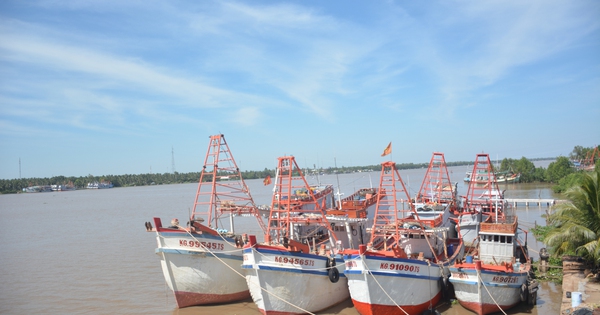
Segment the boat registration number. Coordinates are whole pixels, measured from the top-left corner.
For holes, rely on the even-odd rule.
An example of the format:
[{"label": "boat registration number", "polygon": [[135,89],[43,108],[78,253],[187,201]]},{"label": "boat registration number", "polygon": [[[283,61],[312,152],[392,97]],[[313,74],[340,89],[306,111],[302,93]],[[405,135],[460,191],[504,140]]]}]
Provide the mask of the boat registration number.
[{"label": "boat registration number", "polygon": [[279,256],[275,256],[275,262],[279,263],[290,264],[301,265],[310,266],[314,266],[315,264],[314,260],[305,259],[289,257]]},{"label": "boat registration number", "polygon": [[185,240],[179,240],[179,245],[183,247],[198,248],[202,247],[211,250],[224,250],[224,244],[220,243],[210,242],[205,242],[195,241],[189,240],[191,241]]},{"label": "boat registration number", "polygon": [[420,268],[419,266],[409,265],[404,264],[386,263],[381,263],[380,265],[380,269],[385,270],[393,270],[402,271],[415,272],[419,272]]},{"label": "boat registration number", "polygon": [[463,279],[467,279],[470,277],[465,273],[452,273],[451,276],[452,278]]},{"label": "boat registration number", "polygon": [[518,281],[518,277],[512,277],[506,276],[508,277],[498,276],[494,276],[492,280],[493,282],[504,283],[517,283]]}]

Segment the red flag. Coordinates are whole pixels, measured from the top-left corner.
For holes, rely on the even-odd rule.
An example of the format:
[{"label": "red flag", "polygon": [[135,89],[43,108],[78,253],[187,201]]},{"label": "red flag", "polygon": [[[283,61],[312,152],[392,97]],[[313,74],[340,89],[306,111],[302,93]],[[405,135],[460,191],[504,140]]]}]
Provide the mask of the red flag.
[{"label": "red flag", "polygon": [[390,142],[383,152],[381,156],[385,156],[389,154],[391,154],[392,150],[392,142]]},{"label": "red flag", "polygon": [[266,175],[268,176],[263,180],[263,182],[265,186],[271,184],[271,179],[270,175]]}]

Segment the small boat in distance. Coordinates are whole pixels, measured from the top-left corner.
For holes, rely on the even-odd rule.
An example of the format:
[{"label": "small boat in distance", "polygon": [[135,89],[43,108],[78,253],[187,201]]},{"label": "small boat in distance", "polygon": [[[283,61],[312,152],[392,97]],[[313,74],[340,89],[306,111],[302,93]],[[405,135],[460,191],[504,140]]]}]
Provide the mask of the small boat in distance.
[{"label": "small boat in distance", "polygon": [[[519,173],[515,173],[511,171],[503,171],[499,172],[495,172],[495,175],[498,183],[518,183],[520,180],[521,174]],[[473,180],[472,176],[473,172],[467,172],[463,181],[468,183],[472,181],[479,183],[484,183],[486,179],[482,176],[478,175],[475,180]]]},{"label": "small boat in distance", "polygon": [[95,181],[87,184],[87,189],[104,189],[113,188],[113,184],[111,182],[107,181],[103,181],[97,182],[99,181]]},{"label": "small boat in distance", "polygon": [[55,191],[69,191],[76,190],[76,188],[72,182],[67,183],[69,184],[61,184],[51,185],[52,190]]},{"label": "small boat in distance", "polygon": [[28,193],[47,192],[52,192],[52,187],[49,185],[37,185],[35,186],[30,186],[22,189],[23,192]]}]

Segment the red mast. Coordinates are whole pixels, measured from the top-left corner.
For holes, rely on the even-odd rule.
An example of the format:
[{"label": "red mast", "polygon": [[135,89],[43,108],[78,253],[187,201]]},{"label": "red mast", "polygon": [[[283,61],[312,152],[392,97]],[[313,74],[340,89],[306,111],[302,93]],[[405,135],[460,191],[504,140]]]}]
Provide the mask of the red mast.
[{"label": "red mast", "polygon": [[[291,231],[293,224],[304,223],[306,224],[315,223],[324,227],[331,231],[331,227],[326,217],[326,200],[323,198],[317,200],[318,191],[314,191],[307,182],[301,170],[298,166],[293,156],[278,157],[277,173],[274,182],[274,192],[272,198],[271,208],[268,227],[268,232],[265,238],[266,242],[283,242],[284,237],[290,240],[301,241]],[[334,233],[329,233],[332,238],[336,239]]]},{"label": "red mast", "polygon": [[488,154],[482,154],[477,154],[470,180],[466,197],[466,201],[467,203],[464,210],[470,212],[477,210],[485,212],[490,212],[498,206],[498,207],[502,206],[503,200],[503,196],[498,186],[492,164]]},{"label": "red mast", "polygon": [[[378,201],[376,207],[370,243],[372,246],[376,239],[384,240],[391,236],[395,239],[395,244],[399,246],[401,225],[400,221],[414,212],[414,207],[410,200],[408,192],[396,167],[396,163],[391,161],[382,162],[382,168],[380,177],[379,190],[381,197]],[[388,245],[392,245],[387,242]]]},{"label": "red mast", "polygon": [[220,223],[219,219],[224,215],[229,215],[231,219],[233,215],[252,215],[256,218],[262,230],[266,232],[266,227],[251,196],[250,192],[243,179],[240,171],[231,153],[223,134],[220,134],[211,136],[200,177],[193,209],[191,216],[191,220],[207,219],[206,225],[211,228],[218,229]]},{"label": "red mast", "polygon": [[455,206],[455,190],[453,185],[452,185],[443,153],[434,152],[430,162],[422,184],[416,199],[415,203],[429,203],[427,202],[435,203],[452,204],[453,209]]}]

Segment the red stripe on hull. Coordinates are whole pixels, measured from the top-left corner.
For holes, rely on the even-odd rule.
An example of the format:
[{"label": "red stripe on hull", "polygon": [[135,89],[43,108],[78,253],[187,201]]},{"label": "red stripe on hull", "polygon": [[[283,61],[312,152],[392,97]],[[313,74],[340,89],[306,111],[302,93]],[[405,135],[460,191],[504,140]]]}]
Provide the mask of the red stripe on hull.
[{"label": "red stripe on hull", "polygon": [[418,305],[399,305],[405,311],[403,311],[398,307],[394,305],[381,305],[371,304],[359,302],[353,299],[353,304],[357,311],[362,315],[406,315],[407,312],[410,315],[420,315],[431,307],[435,307],[441,298],[441,293],[438,293],[430,302],[426,302]]},{"label": "red stripe on hull", "polygon": [[191,306],[224,303],[228,303],[242,300],[250,298],[250,294],[249,291],[244,291],[236,293],[230,294],[204,294],[178,291],[174,292],[177,305],[178,308],[183,308]]},{"label": "red stripe on hull", "polygon": [[[496,304],[483,304],[476,302],[463,302],[459,300],[459,303],[464,307],[478,314],[479,315],[484,315],[493,313],[498,312],[502,312]],[[507,310],[519,303],[516,303],[512,305],[500,305],[501,309],[503,310]]]}]

